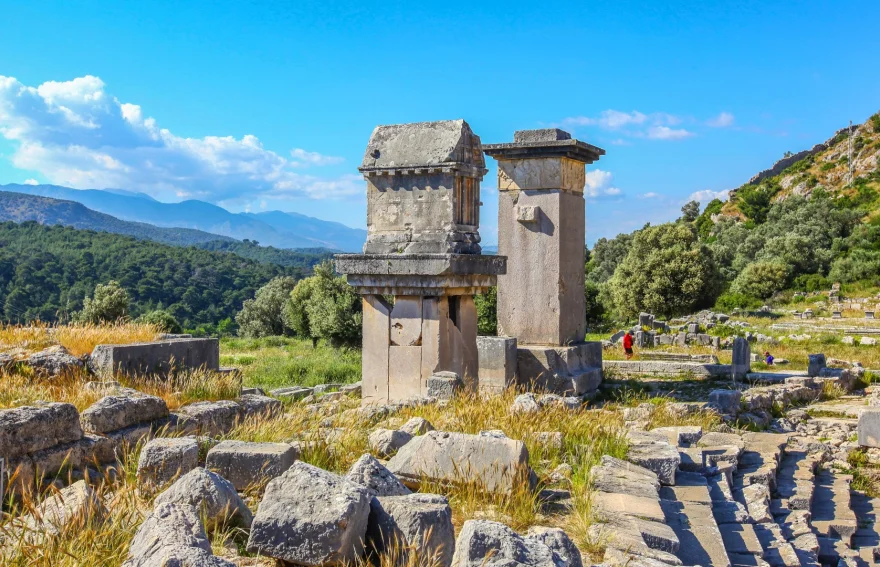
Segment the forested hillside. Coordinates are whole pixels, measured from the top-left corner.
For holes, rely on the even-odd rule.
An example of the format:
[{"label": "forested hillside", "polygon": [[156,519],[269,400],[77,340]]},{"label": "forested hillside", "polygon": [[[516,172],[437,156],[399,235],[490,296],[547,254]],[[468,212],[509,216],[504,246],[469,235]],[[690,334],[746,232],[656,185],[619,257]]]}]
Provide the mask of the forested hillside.
[{"label": "forested hillside", "polygon": [[296,267],[310,269],[324,260],[332,258],[333,252],[324,248],[298,249],[293,250],[287,249],[281,249],[270,246],[262,246],[253,241],[214,240],[196,244],[197,247],[207,250],[232,253],[243,257],[265,263],[269,263],[287,267]]},{"label": "forested hillside", "polygon": [[96,284],[116,280],[127,290],[131,298],[132,317],[160,307],[166,309],[187,329],[203,324],[214,324],[233,317],[246,299],[252,298],[257,289],[276,276],[289,275],[301,278],[306,271],[299,267],[285,267],[243,258],[233,254],[190,247],[174,247],[114,234],[27,222],[20,224],[4,221],[0,226],[0,316],[5,321],[19,322],[63,320],[82,308],[83,298],[93,293]]},{"label": "forested hillside", "polygon": [[722,310],[759,306],[778,294],[829,289],[833,282],[877,286],[880,280],[880,115],[875,115],[860,126],[839,131],[830,140],[800,154],[788,155],[772,168],[755,176],[750,182],[731,192],[729,202],[711,201],[701,213],[699,202],[686,203],[677,222],[646,228],[611,239],[600,239],[591,251],[587,267],[588,316],[595,325],[612,317],[627,319],[644,310],[667,316],[679,315],[713,305]]}]

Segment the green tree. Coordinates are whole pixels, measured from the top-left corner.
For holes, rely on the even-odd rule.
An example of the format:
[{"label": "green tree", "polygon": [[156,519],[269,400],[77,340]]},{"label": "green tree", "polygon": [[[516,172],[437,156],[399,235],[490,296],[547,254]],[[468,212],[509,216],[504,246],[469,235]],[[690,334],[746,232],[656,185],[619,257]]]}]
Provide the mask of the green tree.
[{"label": "green tree", "polygon": [[297,284],[296,278],[283,276],[271,280],[257,291],[254,298],[245,301],[241,310],[236,316],[236,321],[239,327],[239,335],[246,337],[257,337],[291,335],[294,330],[286,319],[285,310],[291,294]]},{"label": "green tree", "polygon": [[626,256],[635,233],[631,234],[620,234],[612,239],[601,238],[597,240],[586,264],[586,279],[597,284],[603,283],[610,279],[618,265]]},{"label": "green tree", "polygon": [[763,299],[768,298],[778,291],[784,288],[789,275],[789,268],[785,263],[778,261],[757,261],[747,266],[734,281],[730,288],[731,293],[751,296]]},{"label": "green tree", "polygon": [[130,300],[127,291],[121,287],[117,281],[112,280],[105,284],[98,284],[95,288],[93,296],[85,298],[83,308],[77,317],[77,321],[97,324],[120,321],[127,318],[129,310]]},{"label": "green tree", "polygon": [[493,286],[486,293],[477,295],[474,298],[478,320],[478,334],[485,336],[495,336],[497,333],[497,287]]},{"label": "green tree", "polygon": [[176,334],[184,332],[178,321],[169,313],[164,310],[158,309],[146,313],[137,318],[137,322],[154,325],[163,332]]},{"label": "green tree", "polygon": [[720,276],[711,251],[700,242],[692,225],[680,223],[670,223],[657,226],[644,228],[635,235],[628,254],[618,266],[608,284],[612,300],[617,313],[624,318],[631,318],[643,311],[669,316],[681,314],[712,305],[720,290]]},{"label": "green tree", "polygon": [[699,201],[693,200],[685,204],[681,209],[682,215],[679,220],[683,222],[687,222],[690,223],[696,221],[700,215],[700,205]]},{"label": "green tree", "polygon": [[314,275],[299,282],[290,294],[290,300],[286,303],[285,315],[287,322],[297,335],[311,338],[314,345],[322,338],[335,345],[353,345],[359,343],[361,338],[362,308],[361,298],[352,287],[348,285],[344,277],[335,276],[332,262],[326,261],[314,267]]}]

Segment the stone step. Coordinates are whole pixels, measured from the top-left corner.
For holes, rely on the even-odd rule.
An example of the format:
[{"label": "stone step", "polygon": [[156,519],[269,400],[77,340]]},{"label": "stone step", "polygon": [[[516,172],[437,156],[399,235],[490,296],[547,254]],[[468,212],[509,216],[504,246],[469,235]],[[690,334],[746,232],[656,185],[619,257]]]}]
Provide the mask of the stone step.
[{"label": "stone step", "polygon": [[840,539],[849,547],[852,538],[858,527],[856,517],[851,507],[851,493],[850,488],[851,476],[824,469],[816,474],[816,484],[811,511],[811,525],[817,536]]},{"label": "stone step", "polygon": [[718,524],[724,546],[729,558],[731,565],[755,565],[756,563],[743,562],[751,555],[755,560],[763,560],[764,550],[758,538],[753,524],[747,523]]},{"label": "stone step", "polygon": [[880,547],[880,526],[877,525],[877,517],[880,512],[880,498],[872,498],[860,492],[853,491],[851,494],[851,507],[858,521],[858,527],[852,538],[852,544],[855,548],[862,549],[867,548],[871,549]]}]

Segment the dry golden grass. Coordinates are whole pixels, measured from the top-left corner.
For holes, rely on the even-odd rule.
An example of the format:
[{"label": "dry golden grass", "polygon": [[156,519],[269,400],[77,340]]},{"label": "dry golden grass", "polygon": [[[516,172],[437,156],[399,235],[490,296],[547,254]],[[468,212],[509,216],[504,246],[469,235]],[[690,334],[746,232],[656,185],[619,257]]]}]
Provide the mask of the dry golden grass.
[{"label": "dry golden grass", "polygon": [[[84,371],[53,378],[39,378],[26,368],[19,368],[8,371],[0,370],[0,409],[32,404],[38,400],[72,403],[80,412],[105,395],[100,389],[85,389],[84,384],[92,379]],[[175,372],[163,379],[144,377],[117,377],[120,385],[163,398],[171,410],[194,401],[232,399],[238,397],[241,386],[240,379],[230,374],[220,374],[203,370]]]},{"label": "dry golden grass", "polygon": [[75,356],[91,353],[97,344],[126,344],[156,340],[159,330],[157,326],[131,322],[123,322],[99,325],[91,324],[77,324],[53,326],[37,322],[27,326],[15,325],[0,325],[0,350],[20,349],[27,352],[39,351],[49,346],[59,344],[63,346]]}]

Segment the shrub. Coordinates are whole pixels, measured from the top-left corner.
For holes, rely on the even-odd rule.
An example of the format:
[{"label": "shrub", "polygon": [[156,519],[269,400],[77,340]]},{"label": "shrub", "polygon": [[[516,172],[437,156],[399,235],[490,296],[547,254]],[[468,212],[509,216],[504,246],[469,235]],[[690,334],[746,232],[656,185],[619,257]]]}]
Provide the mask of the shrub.
[{"label": "shrub", "polygon": [[359,343],[361,338],[362,306],[360,297],[344,278],[335,275],[332,262],[328,261],[315,267],[313,276],[301,280],[289,294],[290,300],[286,303],[285,314],[286,320],[298,336],[311,339],[314,345],[321,339],[327,340],[334,345],[351,345]]},{"label": "shrub", "polygon": [[747,266],[734,281],[730,292],[765,299],[784,288],[788,275],[789,268],[784,264],[777,261],[757,261]]},{"label": "shrub", "polygon": [[126,319],[128,315],[130,301],[127,291],[121,287],[117,281],[112,280],[105,284],[96,285],[93,296],[84,298],[83,309],[75,318],[81,322],[97,324],[115,322]]},{"label": "shrub", "polygon": [[182,328],[178,321],[169,313],[163,310],[153,310],[138,317],[137,322],[146,324],[153,325],[162,332],[175,334],[183,332]]},{"label": "shrub", "polygon": [[688,312],[713,304],[720,288],[720,276],[711,251],[699,241],[694,226],[682,223],[669,223],[653,227],[647,227],[636,233],[626,257],[618,266],[608,284],[614,306],[620,317],[631,318],[643,311],[669,316]]},{"label": "shrub", "polygon": [[720,296],[716,302],[715,306],[715,310],[730,313],[734,308],[745,309],[756,309],[761,307],[762,303],[760,299],[750,295],[739,293],[732,293],[728,292]]},{"label": "shrub", "polygon": [[281,276],[273,279],[256,291],[255,297],[245,301],[240,312],[236,316],[236,321],[239,327],[238,334],[245,337],[261,337],[277,335],[290,335],[294,332],[290,325],[285,319],[285,306],[289,300],[291,291],[296,287],[297,283],[295,278],[287,276]]}]

